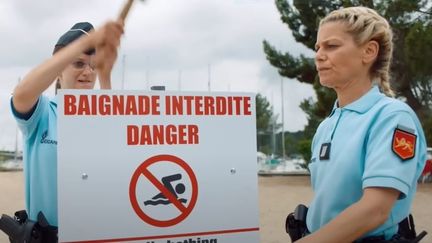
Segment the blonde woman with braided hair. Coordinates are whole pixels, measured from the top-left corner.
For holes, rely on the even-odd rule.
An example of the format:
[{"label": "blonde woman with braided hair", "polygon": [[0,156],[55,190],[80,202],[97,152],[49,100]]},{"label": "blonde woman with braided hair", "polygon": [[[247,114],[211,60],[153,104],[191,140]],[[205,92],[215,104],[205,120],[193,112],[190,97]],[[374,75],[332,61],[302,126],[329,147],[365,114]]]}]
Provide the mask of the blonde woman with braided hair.
[{"label": "blonde woman with braided hair", "polygon": [[388,22],[373,10],[365,7],[352,7],[333,11],[320,22],[317,39],[315,61],[321,85],[336,90],[337,100],[329,116],[319,125],[312,143],[312,159],[309,165],[314,196],[307,213],[306,224],[309,233],[297,242],[331,243],[354,242],[404,242],[398,234],[398,223],[405,219],[409,214],[413,197],[416,191],[416,183],[426,160],[426,141],[419,121],[414,112],[404,103],[393,98],[394,94],[389,85],[389,72],[392,56],[392,33]]}]

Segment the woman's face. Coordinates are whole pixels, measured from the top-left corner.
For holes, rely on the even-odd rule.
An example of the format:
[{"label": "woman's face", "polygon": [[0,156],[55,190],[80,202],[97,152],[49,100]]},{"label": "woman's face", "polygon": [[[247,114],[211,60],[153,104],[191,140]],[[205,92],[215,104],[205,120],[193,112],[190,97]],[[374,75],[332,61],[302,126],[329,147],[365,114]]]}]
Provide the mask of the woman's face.
[{"label": "woman's face", "polygon": [[368,75],[368,67],[363,62],[363,48],[358,46],[354,41],[353,37],[347,32],[344,24],[339,22],[328,22],[319,27],[317,38],[315,62],[321,85],[331,88],[336,89],[345,87],[351,83],[363,78]]},{"label": "woman's face", "polygon": [[96,76],[96,72],[93,66],[92,59],[93,55],[82,54],[64,69],[60,77],[60,84],[62,89],[93,89],[95,84]]}]

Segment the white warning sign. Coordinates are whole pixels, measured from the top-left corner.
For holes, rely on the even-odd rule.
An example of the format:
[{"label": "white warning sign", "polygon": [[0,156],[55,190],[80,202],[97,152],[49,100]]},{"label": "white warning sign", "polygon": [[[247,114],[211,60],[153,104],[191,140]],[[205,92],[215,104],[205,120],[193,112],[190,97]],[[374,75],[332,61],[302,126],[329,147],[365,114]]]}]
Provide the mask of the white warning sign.
[{"label": "white warning sign", "polygon": [[58,96],[58,186],[59,242],[134,242],[157,243],[218,243],[259,242],[256,146],[255,95],[243,93],[229,93],[105,91],[62,90]]}]

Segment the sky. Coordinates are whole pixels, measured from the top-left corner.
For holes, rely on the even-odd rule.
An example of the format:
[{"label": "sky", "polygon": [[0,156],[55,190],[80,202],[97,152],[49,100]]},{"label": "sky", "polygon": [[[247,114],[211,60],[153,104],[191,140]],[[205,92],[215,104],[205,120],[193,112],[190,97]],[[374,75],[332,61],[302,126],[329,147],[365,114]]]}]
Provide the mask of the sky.
[{"label": "sky", "polygon": [[[267,40],[281,51],[287,51],[296,56],[302,54],[312,57],[314,53],[301,44],[295,42],[288,27],[282,23],[273,0],[147,0],[135,2],[126,22],[125,31],[119,51],[118,59],[112,74],[112,89],[139,90],[147,90],[154,85],[164,85],[168,91],[187,91],[208,92],[208,84],[210,80],[210,91],[262,93],[273,105],[275,114],[279,114],[279,122],[281,122],[282,99],[284,110],[284,129],[291,132],[302,130],[307,122],[305,114],[299,107],[300,101],[315,96],[312,87],[280,76],[275,68],[268,63],[262,48],[262,40]],[[14,150],[17,136],[18,149],[22,148],[22,140],[10,111],[10,96],[19,79],[23,77],[34,67],[51,56],[53,47],[60,36],[76,22],[87,21],[92,23],[96,28],[111,19],[115,19],[125,1],[121,0],[37,0],[2,0],[0,7],[0,149]],[[52,86],[44,93],[49,96],[54,96],[54,90]]]}]

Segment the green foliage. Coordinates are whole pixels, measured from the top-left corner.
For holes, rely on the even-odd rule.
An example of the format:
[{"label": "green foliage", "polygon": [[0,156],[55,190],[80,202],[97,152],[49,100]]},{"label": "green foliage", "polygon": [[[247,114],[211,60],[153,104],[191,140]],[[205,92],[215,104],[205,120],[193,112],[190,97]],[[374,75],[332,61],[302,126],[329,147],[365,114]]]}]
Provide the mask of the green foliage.
[{"label": "green foliage", "polygon": [[272,149],[267,141],[267,143],[263,142],[261,142],[259,146],[258,144],[258,151],[259,151],[267,155],[271,154],[272,153]]},{"label": "green foliage", "polygon": [[299,140],[298,148],[301,155],[302,153],[302,155],[306,162],[306,167],[307,169],[307,165],[310,163],[311,155],[311,149],[312,139],[311,139],[306,138],[300,141]]},{"label": "green foliage", "polygon": [[[409,63],[409,69],[415,82],[412,82],[414,96],[418,99],[420,104],[425,107],[432,107],[432,91],[431,86],[432,74],[431,70],[432,50],[430,46],[432,42],[432,25],[426,25],[420,22],[416,22],[409,31],[409,32],[405,38],[407,48],[404,51],[405,58],[413,61]],[[422,116],[425,114],[419,114]]]},{"label": "green foliage", "polygon": [[[303,131],[293,132],[289,132],[285,131],[284,133],[284,137],[285,155],[289,157],[292,156],[300,154],[300,152],[298,148],[298,142],[304,138],[304,134]],[[275,154],[281,156],[282,156],[282,131],[279,131],[276,135]]]},{"label": "green foliage", "polygon": [[267,132],[270,126],[271,118],[273,115],[272,108],[269,102],[265,97],[260,94],[257,94],[256,99],[256,120],[257,130],[258,134]]},{"label": "green foliage", "polygon": [[432,64],[428,63],[432,60],[432,48],[424,48],[432,43],[432,26],[417,22],[410,29],[405,39],[407,46],[404,51],[404,53],[407,59],[412,60],[409,64],[409,68],[416,71],[416,77],[426,77],[431,78],[432,74],[430,69]]},{"label": "green foliage", "polygon": [[298,146],[298,141],[302,140],[304,136],[304,133],[301,131],[297,132],[293,132],[295,133],[288,132],[285,132],[285,149],[286,155],[291,156],[291,155],[300,154],[300,152]]},{"label": "green foliage", "polygon": [[273,152],[272,148],[278,145],[274,144],[273,145],[273,141],[272,137],[274,132],[281,128],[281,124],[276,124],[277,117],[273,113],[272,108],[269,102],[265,97],[260,94],[257,94],[256,99],[256,115],[257,137],[257,150],[267,154],[271,154]]},{"label": "green foliage", "polygon": [[[432,124],[430,116],[432,109],[432,50],[430,46],[432,42],[432,8],[429,0],[338,0],[328,1],[306,0],[295,0],[291,1],[283,0],[274,0],[281,17],[281,21],[287,25],[296,41],[303,44],[309,49],[314,50],[319,22],[325,16],[332,11],[342,7],[357,6],[361,5],[373,8],[388,20],[392,28],[394,36],[394,43],[393,62],[391,68],[391,84],[398,96],[403,97],[418,115],[421,120],[425,130],[429,145],[432,145]],[[283,53],[277,50],[268,41],[263,40],[263,49],[270,64],[274,66],[282,76],[312,85],[317,95],[316,102],[310,99],[302,101],[301,107],[307,115],[308,123],[305,129],[305,142],[300,147],[304,146],[312,137],[318,125],[330,112],[336,97],[335,93],[319,84],[313,58],[302,55],[295,57],[289,53]],[[302,149],[304,156],[308,156],[307,151]]]}]

